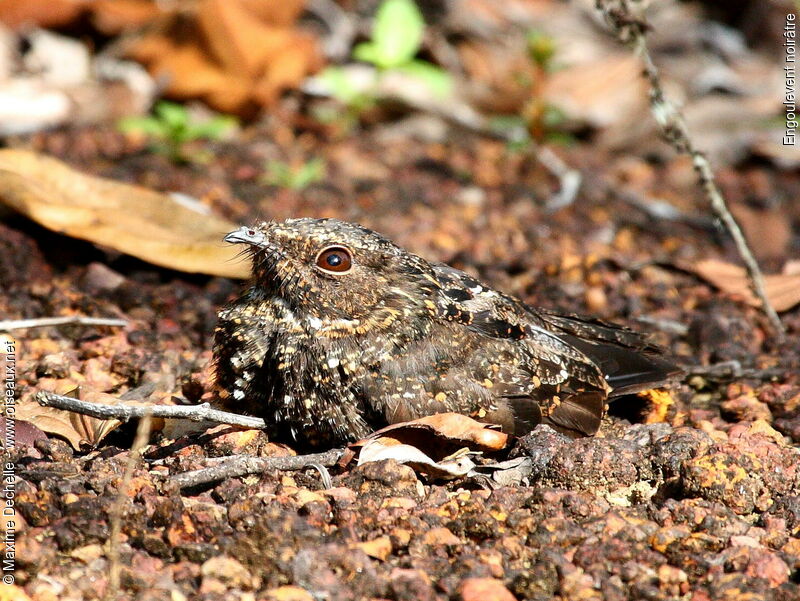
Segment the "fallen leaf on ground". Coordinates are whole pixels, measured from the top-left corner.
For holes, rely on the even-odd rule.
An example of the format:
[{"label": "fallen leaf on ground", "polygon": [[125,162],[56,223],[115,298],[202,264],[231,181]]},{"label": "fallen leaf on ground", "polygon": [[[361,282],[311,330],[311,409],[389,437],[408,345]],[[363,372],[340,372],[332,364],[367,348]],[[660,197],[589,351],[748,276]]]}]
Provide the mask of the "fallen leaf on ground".
[{"label": "fallen leaf on ground", "polygon": [[433,445],[440,448],[444,442],[454,446],[467,446],[474,450],[489,451],[496,451],[505,448],[508,442],[508,435],[502,432],[492,425],[477,421],[467,416],[456,413],[439,413],[414,420],[390,425],[375,432],[367,439],[374,439],[389,435],[393,438],[403,442],[419,445]]},{"label": "fallen leaf on ground", "polygon": [[346,465],[358,454],[358,464],[386,459],[392,459],[412,466],[415,470],[437,477],[450,478],[464,476],[476,466],[470,457],[485,451],[499,451],[507,445],[509,436],[490,424],[479,422],[467,416],[454,413],[441,413],[410,421],[390,425],[351,445],[340,461],[340,465]]},{"label": "fallen leaf on ground", "polygon": [[[42,405],[33,400],[26,400],[17,404],[16,418],[32,424],[44,432],[60,436],[68,441],[75,450],[80,450],[82,445],[94,446],[123,422],[116,420],[103,420]],[[62,394],[75,398],[79,398],[79,392],[76,390]]]},{"label": "fallen leaf on ground", "polygon": [[141,187],[83,174],[52,158],[29,151],[9,149],[0,151],[0,201],[51,230],[112,248],[156,265],[181,271],[246,279],[249,270],[245,262],[238,258],[238,250],[222,242],[223,236],[237,227],[234,223],[201,213],[175,201],[171,196]]},{"label": "fallen leaf on ground", "polygon": [[[67,440],[75,450],[81,450],[82,446],[98,447],[99,443],[124,422],[117,419],[101,419],[52,407],[42,406],[31,398],[16,404],[16,419],[28,422],[44,432],[60,436]],[[83,392],[77,389],[70,391],[52,391],[87,402],[106,405],[144,405],[148,403],[120,399],[110,394],[91,390]],[[154,417],[151,426],[151,431],[161,431],[164,426],[164,419]]]},{"label": "fallen leaf on ground", "polygon": [[167,12],[157,21],[159,27],[152,27],[150,32],[130,45],[127,55],[146,65],[153,76],[164,78],[167,83],[167,93],[176,98],[201,98],[218,110],[245,115],[251,113],[254,107],[270,105],[284,89],[297,88],[307,75],[319,69],[323,65],[315,38],[293,26],[305,3],[301,0],[290,0],[280,3],[255,2],[251,0],[202,0],[193,10],[179,14]]},{"label": "fallen leaf on ground", "polygon": [[357,464],[361,465],[366,463],[390,459],[408,465],[418,472],[427,474],[432,477],[448,479],[461,477],[467,475],[476,465],[470,456],[480,453],[475,453],[466,448],[460,449],[451,455],[437,461],[417,447],[407,444],[403,444],[390,437],[380,437],[366,441],[360,451]]},{"label": "fallen leaf on ground", "polygon": [[[745,269],[737,265],[713,259],[709,259],[681,267],[696,274],[723,291],[740,297],[751,306],[760,307],[762,302],[751,291],[749,278]],[[780,312],[789,310],[800,302],[800,274],[793,271],[789,263],[782,274],[765,275],[764,279],[766,295],[775,310]]]}]

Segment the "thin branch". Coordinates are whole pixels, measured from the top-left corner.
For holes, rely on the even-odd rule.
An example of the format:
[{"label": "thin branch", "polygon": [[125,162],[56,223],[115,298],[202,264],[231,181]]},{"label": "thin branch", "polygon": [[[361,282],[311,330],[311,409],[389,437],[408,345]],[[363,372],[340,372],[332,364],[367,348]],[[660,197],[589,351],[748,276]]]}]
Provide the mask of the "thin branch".
[{"label": "thin branch", "polygon": [[44,406],[48,406],[102,419],[118,419],[122,421],[139,418],[146,416],[165,418],[184,419],[197,422],[207,421],[243,427],[253,429],[263,429],[266,425],[263,419],[212,409],[208,403],[190,406],[108,404],[92,403],[45,391],[41,391],[35,394],[35,400]]},{"label": "thin branch", "polygon": [[786,372],[785,368],[779,367],[774,367],[761,369],[753,368],[744,368],[738,360],[731,360],[706,366],[701,365],[688,367],[685,369],[687,378],[694,376],[700,376],[707,379],[722,381],[731,381],[746,378],[767,381],[771,379],[783,376]]},{"label": "thin branch", "polygon": [[559,180],[559,192],[552,197],[547,203],[546,208],[549,212],[554,212],[571,205],[574,201],[580,189],[582,182],[582,176],[580,172],[571,168],[556,154],[548,147],[542,146],[538,146],[536,156],[542,166],[546,169]]},{"label": "thin branch", "polygon": [[343,453],[345,449],[333,449],[325,452],[306,455],[286,457],[254,457],[246,456],[226,457],[224,461],[210,467],[179,474],[170,479],[180,488],[184,489],[239,476],[261,473],[272,470],[298,470],[310,467],[324,466],[329,467],[335,465]]},{"label": "thin branch", "polygon": [[100,326],[123,327],[129,325],[126,320],[110,318],[97,318],[82,316],[65,316],[63,317],[52,317],[12,320],[0,321],[0,331],[9,331],[19,329],[68,325]]},{"label": "thin branch", "polygon": [[715,181],[713,171],[705,155],[695,147],[683,117],[675,106],[665,95],[658,70],[653,61],[646,43],[646,33],[649,27],[644,17],[631,8],[628,0],[596,0],[596,6],[603,14],[619,40],[625,43],[632,43],[635,53],[640,56],[644,64],[644,74],[650,86],[650,102],[652,114],[662,128],[666,138],[676,151],[690,156],[704,192],[713,210],[728,230],[747,269],[753,290],[761,302],[763,310],[779,338],[785,338],[785,330],[777,313],[767,298],[763,276],[740,227],[731,213]]}]

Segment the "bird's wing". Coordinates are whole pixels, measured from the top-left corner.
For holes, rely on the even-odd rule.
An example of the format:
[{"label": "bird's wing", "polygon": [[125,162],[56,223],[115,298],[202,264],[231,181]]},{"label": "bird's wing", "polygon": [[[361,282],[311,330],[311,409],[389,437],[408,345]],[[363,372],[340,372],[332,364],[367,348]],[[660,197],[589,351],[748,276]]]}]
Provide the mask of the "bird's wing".
[{"label": "bird's wing", "polygon": [[539,314],[547,323],[551,329],[560,333],[562,339],[581,351],[599,366],[612,389],[612,396],[630,394],[660,386],[683,371],[664,356],[664,350],[652,344],[642,335],[625,327],[594,318],[573,314],[564,315],[545,310],[538,310]]},{"label": "bird's wing", "polygon": [[435,274],[441,285],[441,290],[437,303],[437,310],[440,318],[461,323],[469,329],[491,338],[518,341],[515,349],[528,355],[530,365],[535,368],[535,374],[544,384],[566,385],[568,380],[584,384],[577,388],[592,388],[603,390],[607,388],[597,365],[540,316],[538,312],[512,297],[494,290],[465,273],[445,265],[434,265]]},{"label": "bird's wing", "polygon": [[489,338],[509,341],[515,355],[520,358],[516,373],[505,386],[502,395],[514,410],[517,434],[526,432],[539,423],[546,423],[570,436],[595,434],[605,412],[605,403],[609,390],[599,366],[580,349],[551,328],[535,311],[514,298],[494,290],[465,273],[445,265],[434,265],[434,272],[441,285],[437,306],[438,318],[460,323],[469,329]]},{"label": "bird's wing", "polygon": [[[595,432],[605,411],[606,398],[633,393],[663,385],[682,370],[665,358],[661,349],[649,343],[644,336],[627,328],[594,318],[530,307],[514,298],[496,291],[467,274],[445,265],[435,265],[434,271],[442,286],[437,308],[441,318],[462,323],[467,327],[488,337],[518,341],[514,349],[526,354],[531,377],[535,376],[541,384],[538,391],[519,390],[528,394],[516,394],[512,391],[508,398],[518,415],[528,414],[527,421],[534,421],[536,411],[526,406],[531,396],[540,400],[543,422],[549,422],[557,428],[591,434]],[[548,392],[559,402],[554,405],[541,396]]]}]

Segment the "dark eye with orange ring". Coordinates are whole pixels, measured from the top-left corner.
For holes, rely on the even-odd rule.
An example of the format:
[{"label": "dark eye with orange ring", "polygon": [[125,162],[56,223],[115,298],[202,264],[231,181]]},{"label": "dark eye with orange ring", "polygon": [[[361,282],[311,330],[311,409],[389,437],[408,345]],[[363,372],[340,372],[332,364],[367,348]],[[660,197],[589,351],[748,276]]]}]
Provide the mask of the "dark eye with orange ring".
[{"label": "dark eye with orange ring", "polygon": [[350,250],[341,246],[331,246],[324,249],[317,255],[316,262],[317,267],[326,272],[334,274],[343,274],[348,272],[352,267],[352,254]]}]

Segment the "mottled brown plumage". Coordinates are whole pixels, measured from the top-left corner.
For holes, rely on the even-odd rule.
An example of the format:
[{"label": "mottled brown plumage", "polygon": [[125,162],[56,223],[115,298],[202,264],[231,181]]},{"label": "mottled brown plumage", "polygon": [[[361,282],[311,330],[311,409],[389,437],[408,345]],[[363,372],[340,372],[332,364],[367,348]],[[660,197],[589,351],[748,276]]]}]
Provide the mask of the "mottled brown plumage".
[{"label": "mottled brown plumage", "polygon": [[275,438],[310,446],[330,446],[357,439],[384,425],[444,411],[460,412],[502,426],[507,432],[522,435],[541,422],[573,435],[595,434],[610,398],[658,386],[678,371],[636,332],[599,320],[533,308],[447,265],[431,263],[399,247],[370,229],[332,219],[294,219],[239,229],[225,237],[228,242],[245,244],[253,262],[254,283],[242,296],[220,312],[214,347],[219,403],[230,410],[264,417]]}]

